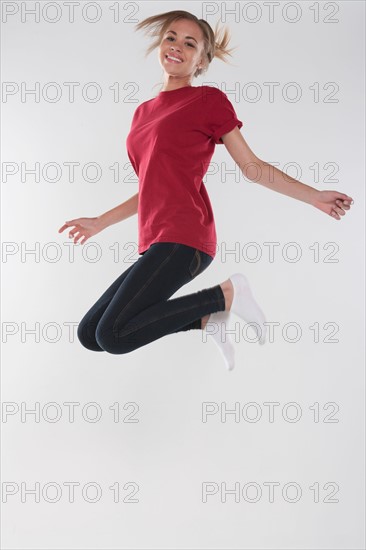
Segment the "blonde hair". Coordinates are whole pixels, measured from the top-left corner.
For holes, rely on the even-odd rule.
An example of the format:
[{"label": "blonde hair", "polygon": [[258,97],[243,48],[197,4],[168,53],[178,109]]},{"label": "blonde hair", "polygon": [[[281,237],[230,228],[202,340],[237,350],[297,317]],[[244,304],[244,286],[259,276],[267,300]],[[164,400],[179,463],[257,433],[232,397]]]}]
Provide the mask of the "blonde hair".
[{"label": "blonde hair", "polygon": [[200,28],[202,32],[204,45],[203,51],[204,57],[203,67],[200,69],[197,68],[193,76],[196,77],[207,71],[209,65],[215,57],[225,62],[227,56],[233,57],[230,52],[237,48],[228,49],[228,45],[230,38],[228,28],[220,29],[218,21],[214,31],[211,27],[208,22],[203,19],[199,19],[192,13],[182,10],[174,10],[147,17],[136,25],[136,30],[145,29],[145,34],[155,38],[145,53],[145,57],[159,46],[167,29],[173,21],[180,19],[188,19],[195,22]]}]

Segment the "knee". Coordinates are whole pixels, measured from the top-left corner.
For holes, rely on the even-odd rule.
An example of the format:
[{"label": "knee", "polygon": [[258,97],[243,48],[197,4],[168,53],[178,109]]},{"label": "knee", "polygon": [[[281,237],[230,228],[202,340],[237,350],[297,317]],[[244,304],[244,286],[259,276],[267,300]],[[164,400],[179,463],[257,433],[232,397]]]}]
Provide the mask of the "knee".
[{"label": "knee", "polygon": [[108,353],[115,354],[124,354],[129,353],[133,351],[137,348],[135,340],[131,337],[123,337],[119,335],[114,331],[110,327],[108,330],[104,328],[99,324],[97,327],[95,334],[96,341],[101,348]]},{"label": "knee", "polygon": [[82,346],[89,350],[94,351],[103,351],[98,344],[95,338],[95,326],[91,327],[90,323],[80,322],[77,329],[77,335],[78,339]]}]

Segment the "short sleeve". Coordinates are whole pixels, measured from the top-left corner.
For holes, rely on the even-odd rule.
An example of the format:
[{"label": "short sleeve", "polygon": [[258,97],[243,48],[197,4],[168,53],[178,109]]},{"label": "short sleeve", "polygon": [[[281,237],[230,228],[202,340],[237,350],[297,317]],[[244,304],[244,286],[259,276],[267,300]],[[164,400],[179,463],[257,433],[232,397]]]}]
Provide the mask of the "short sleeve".
[{"label": "short sleeve", "polygon": [[232,104],[225,93],[215,87],[215,93],[212,94],[209,112],[209,128],[212,138],[216,144],[223,144],[222,136],[232,130],[237,126],[240,128],[243,126],[243,122],[239,120]]}]

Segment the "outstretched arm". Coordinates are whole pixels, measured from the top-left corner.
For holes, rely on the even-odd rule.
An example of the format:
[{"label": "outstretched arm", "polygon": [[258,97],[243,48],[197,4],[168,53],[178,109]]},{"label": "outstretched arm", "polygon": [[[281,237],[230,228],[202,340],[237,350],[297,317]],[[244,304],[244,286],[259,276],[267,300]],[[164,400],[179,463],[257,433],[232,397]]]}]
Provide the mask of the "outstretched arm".
[{"label": "outstretched arm", "polygon": [[96,217],[82,217],[66,221],[63,226],[61,226],[57,232],[62,233],[65,229],[69,228],[69,237],[74,239],[74,244],[80,242],[80,244],[84,244],[86,240],[100,232],[109,226],[118,222],[122,221],[138,212],[138,207],[139,193],[137,193],[127,200],[110,210]]},{"label": "outstretched arm", "polygon": [[297,180],[296,180],[272,165],[258,158],[249,147],[237,126],[232,131],[222,136],[222,140],[232,158],[240,168],[244,176],[248,179],[273,190],[309,204],[319,209],[338,220],[349,210],[353,200],[350,196],[340,192],[331,190],[320,191]]}]

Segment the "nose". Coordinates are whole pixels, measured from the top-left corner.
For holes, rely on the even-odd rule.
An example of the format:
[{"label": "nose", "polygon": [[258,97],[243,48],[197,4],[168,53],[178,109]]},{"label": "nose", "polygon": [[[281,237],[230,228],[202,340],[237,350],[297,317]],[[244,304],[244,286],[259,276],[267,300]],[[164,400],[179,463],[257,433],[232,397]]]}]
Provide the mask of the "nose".
[{"label": "nose", "polygon": [[176,49],[177,51],[181,51],[180,47],[176,45],[175,48],[172,44],[170,48],[173,50]]}]

